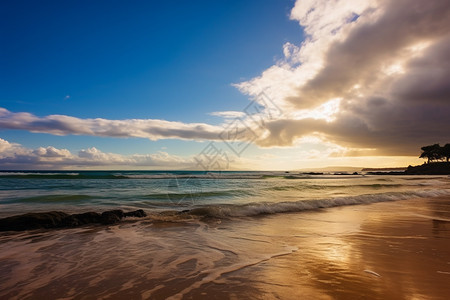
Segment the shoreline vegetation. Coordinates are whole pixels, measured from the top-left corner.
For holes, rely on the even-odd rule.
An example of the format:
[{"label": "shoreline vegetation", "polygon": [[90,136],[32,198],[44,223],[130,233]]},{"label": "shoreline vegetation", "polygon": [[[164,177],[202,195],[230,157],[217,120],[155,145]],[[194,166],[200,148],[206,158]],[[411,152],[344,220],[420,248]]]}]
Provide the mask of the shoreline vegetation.
[{"label": "shoreline vegetation", "polygon": [[[401,167],[389,168],[363,168],[361,171],[368,175],[450,175],[450,142],[442,146],[435,144],[421,147],[422,152],[419,158],[423,158],[428,160],[424,164],[415,166],[409,166],[406,168]],[[336,173],[333,175],[353,175],[349,173]],[[316,175],[311,172],[310,175]],[[357,173],[353,173],[355,176]]]},{"label": "shoreline vegetation", "polygon": [[440,144],[435,144],[421,147],[422,152],[419,158],[423,158],[428,160],[424,164],[416,166],[408,166],[405,171],[401,171],[397,168],[393,168],[388,172],[382,172],[387,170],[385,169],[364,169],[361,171],[367,171],[367,174],[374,175],[450,175],[450,142],[441,147]]}]

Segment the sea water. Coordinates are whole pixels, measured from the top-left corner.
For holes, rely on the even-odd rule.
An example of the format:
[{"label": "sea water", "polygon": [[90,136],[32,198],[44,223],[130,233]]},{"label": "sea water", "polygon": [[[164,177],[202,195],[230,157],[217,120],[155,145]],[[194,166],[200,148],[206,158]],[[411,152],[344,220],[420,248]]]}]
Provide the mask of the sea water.
[{"label": "sea water", "polygon": [[449,193],[449,178],[434,176],[376,176],[354,175],[306,175],[299,173],[271,172],[238,172],[164,171],[76,171],[42,172],[0,172],[0,217],[29,212],[40,212],[54,210],[59,210],[69,213],[89,211],[101,211],[119,208],[126,210],[144,209],[148,213],[158,213],[162,211],[178,211],[202,208],[205,213],[218,217],[235,216],[252,216],[252,215],[299,211],[336,206],[386,201],[417,197],[437,196]]},{"label": "sea water", "polygon": [[0,299],[250,299],[261,298],[295,299],[370,298],[399,299],[426,298],[445,299],[448,289],[450,230],[450,178],[446,176],[337,175],[329,174],[317,175],[277,172],[91,171],[40,172],[0,172],[0,217],[32,212],[57,210],[69,213],[92,211],[100,212],[110,209],[145,210],[148,216],[142,219],[125,218],[121,223],[108,226],[96,225],[64,229],[0,233]]}]

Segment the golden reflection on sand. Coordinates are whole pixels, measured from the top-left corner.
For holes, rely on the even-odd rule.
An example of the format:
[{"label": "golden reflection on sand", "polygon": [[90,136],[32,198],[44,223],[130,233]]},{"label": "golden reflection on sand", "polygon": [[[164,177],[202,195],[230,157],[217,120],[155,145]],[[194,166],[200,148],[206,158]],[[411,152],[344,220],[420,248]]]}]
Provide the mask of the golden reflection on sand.
[{"label": "golden reflection on sand", "polygon": [[333,208],[300,213],[279,214],[219,221],[212,219],[207,222],[176,222],[125,224],[106,228],[86,228],[0,236],[0,298],[10,299],[67,298],[157,299],[383,299],[447,299],[450,292],[450,199],[434,198],[409,200]]},{"label": "golden reflection on sand", "polygon": [[[288,256],[273,259],[269,262],[242,271],[239,277],[257,288],[263,296],[291,299],[295,297],[317,299],[352,299],[356,298],[375,299],[446,299],[450,293],[450,222],[443,219],[450,216],[449,199],[441,199],[412,200],[361,206],[347,207],[315,213],[286,215],[281,222],[279,216],[267,218],[261,227],[261,231],[276,232],[288,232],[289,239],[283,242],[297,245],[299,250]],[[252,279],[255,275],[259,276],[257,282]]]}]

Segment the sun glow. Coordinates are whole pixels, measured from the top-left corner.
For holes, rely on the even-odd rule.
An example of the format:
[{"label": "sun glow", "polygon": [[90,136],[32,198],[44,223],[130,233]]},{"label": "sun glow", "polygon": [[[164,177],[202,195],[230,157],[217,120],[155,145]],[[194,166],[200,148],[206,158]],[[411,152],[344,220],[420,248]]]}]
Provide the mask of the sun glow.
[{"label": "sun glow", "polygon": [[431,42],[429,41],[422,41],[420,42],[415,44],[408,48],[408,50],[409,50],[415,55],[421,54],[423,51],[431,45]]},{"label": "sun glow", "polygon": [[327,122],[331,122],[335,120],[335,116],[339,111],[340,103],[343,98],[334,98],[321,105],[314,109],[310,110],[301,110],[293,116],[297,119],[303,119],[307,118],[318,119],[326,120]]},{"label": "sun glow", "polygon": [[390,65],[384,70],[385,74],[389,75],[398,74],[403,74],[405,73],[404,68],[403,69],[402,63],[397,62]]}]

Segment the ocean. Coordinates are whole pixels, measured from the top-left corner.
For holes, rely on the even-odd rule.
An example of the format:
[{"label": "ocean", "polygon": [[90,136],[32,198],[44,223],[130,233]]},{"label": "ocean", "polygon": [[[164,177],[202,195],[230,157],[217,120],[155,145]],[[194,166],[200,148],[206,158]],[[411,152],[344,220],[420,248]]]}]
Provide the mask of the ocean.
[{"label": "ocean", "polygon": [[[123,222],[109,226],[99,225],[74,228],[0,233],[0,299],[251,299],[346,298],[363,295],[367,298],[404,299],[419,296],[444,299],[450,274],[450,180],[449,176],[353,175],[310,175],[297,172],[249,172],[237,171],[215,172],[187,171],[0,171],[0,218],[31,212],[63,211],[67,213],[100,212],[112,209],[127,211],[142,209],[148,214],[144,219],[125,218]],[[391,289],[392,280],[402,282],[402,288]],[[410,260],[398,265],[407,256]],[[430,274],[422,272],[431,268]]]},{"label": "ocean", "polygon": [[337,175],[305,175],[301,173],[269,172],[246,172],[238,171],[216,172],[190,171],[67,171],[50,172],[34,171],[32,172],[0,172],[0,217],[29,212],[41,212],[53,210],[60,210],[71,213],[89,211],[102,211],[119,208],[126,210],[142,209],[151,214],[166,211],[178,211],[202,208],[205,214],[217,217],[237,217],[286,212],[295,212],[327,207],[397,200],[414,197],[426,197],[450,194],[449,177]]}]

